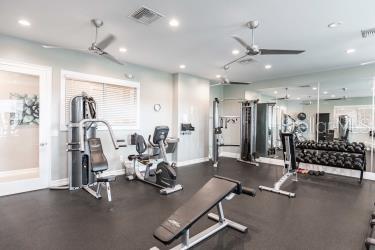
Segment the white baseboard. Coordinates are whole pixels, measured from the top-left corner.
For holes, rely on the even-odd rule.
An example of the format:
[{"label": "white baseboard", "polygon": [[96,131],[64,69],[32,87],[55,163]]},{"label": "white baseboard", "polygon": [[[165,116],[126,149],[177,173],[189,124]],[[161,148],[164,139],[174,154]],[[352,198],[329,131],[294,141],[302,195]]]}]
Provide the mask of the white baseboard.
[{"label": "white baseboard", "polygon": [[7,171],[0,171],[0,178],[10,177],[22,175],[31,174],[37,174],[39,172],[39,168],[26,168],[28,169],[23,169]]},{"label": "white baseboard", "polygon": [[225,157],[238,159],[240,155],[239,153],[227,152],[222,151],[219,156],[221,157]]},{"label": "white baseboard", "polygon": [[262,157],[260,157],[256,159],[256,162],[271,164],[279,166],[284,166],[284,161],[280,159],[270,158]]},{"label": "white baseboard", "polygon": [[364,172],[364,177],[363,178],[367,180],[375,181],[375,173],[369,172]]},{"label": "white baseboard", "polygon": [[189,165],[196,164],[209,161],[209,157],[203,157],[205,158],[200,158],[186,161],[178,162],[177,163],[177,167],[187,166]]},{"label": "white baseboard", "polygon": [[[69,178],[63,178],[65,179],[51,180],[49,186],[51,187],[55,187],[64,186],[69,184],[68,179]],[[125,169],[120,169],[116,170],[105,171],[102,176],[107,176],[114,175],[118,176],[119,175],[124,175],[125,173]]]},{"label": "white baseboard", "polygon": [[65,179],[52,180],[50,181],[49,186],[50,187],[57,187],[64,186],[68,185],[68,178],[63,178]]}]

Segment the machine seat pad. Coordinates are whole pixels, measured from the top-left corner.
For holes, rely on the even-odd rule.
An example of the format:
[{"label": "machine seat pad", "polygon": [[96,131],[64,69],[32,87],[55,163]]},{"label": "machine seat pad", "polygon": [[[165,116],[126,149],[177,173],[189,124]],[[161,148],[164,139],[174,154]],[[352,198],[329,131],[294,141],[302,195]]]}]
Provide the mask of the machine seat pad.
[{"label": "machine seat pad", "polygon": [[104,171],[108,169],[108,163],[106,158],[103,152],[100,138],[90,138],[92,139],[88,139],[88,142],[90,153],[91,172],[100,172]]},{"label": "machine seat pad", "polygon": [[116,180],[116,176],[112,175],[112,176],[99,177],[95,180],[98,182],[112,182]]},{"label": "machine seat pad", "polygon": [[169,244],[180,236],[185,230],[190,228],[195,222],[226,197],[237,189],[238,183],[224,179],[213,177],[196,193],[185,203],[180,207],[167,219],[155,230],[154,237],[156,238],[165,244]]},{"label": "machine seat pad", "polygon": [[138,158],[141,162],[142,161],[150,160],[151,156],[147,154],[142,154],[138,156]]}]

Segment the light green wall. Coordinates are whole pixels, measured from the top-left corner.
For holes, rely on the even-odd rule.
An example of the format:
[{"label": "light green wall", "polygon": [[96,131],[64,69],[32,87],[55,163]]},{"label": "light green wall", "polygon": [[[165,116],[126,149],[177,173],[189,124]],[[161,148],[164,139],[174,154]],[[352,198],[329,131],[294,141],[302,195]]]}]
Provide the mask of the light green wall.
[{"label": "light green wall", "polygon": [[[66,132],[59,131],[60,79],[60,73],[61,69],[121,79],[124,79],[125,72],[135,75],[135,80],[141,82],[140,121],[140,133],[146,136],[152,133],[154,126],[159,125],[169,125],[172,129],[172,134],[176,135],[176,131],[172,124],[173,83],[171,74],[157,70],[132,64],[127,64],[123,66],[118,65],[97,56],[92,55],[80,52],[60,49],[44,49],[39,44],[15,38],[0,35],[0,58],[13,61],[32,64],[43,65],[52,67],[53,73],[52,98],[52,180],[67,178],[67,168],[65,147],[66,141]],[[110,164],[110,170],[120,169],[120,154],[126,159],[128,154],[135,152],[134,147],[131,146],[125,149],[114,151],[109,138],[105,131],[99,131],[98,134],[102,139],[103,143],[103,148]],[[117,138],[125,138],[134,131],[117,130],[115,133]],[[162,108],[160,112],[154,112],[153,107],[155,103],[161,104]]]}]

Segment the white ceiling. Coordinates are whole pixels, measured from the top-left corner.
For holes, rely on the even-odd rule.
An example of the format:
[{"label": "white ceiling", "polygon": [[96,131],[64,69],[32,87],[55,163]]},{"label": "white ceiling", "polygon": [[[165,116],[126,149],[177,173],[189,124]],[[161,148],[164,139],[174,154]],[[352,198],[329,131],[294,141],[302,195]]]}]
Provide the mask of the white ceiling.
[{"label": "white ceiling", "polygon": [[[124,61],[144,65],[173,73],[180,71],[179,64],[187,65],[185,72],[214,80],[216,74],[227,75],[233,81],[256,81],[325,70],[342,67],[358,66],[363,61],[375,60],[375,36],[365,39],[361,37],[360,30],[375,27],[375,0],[237,0],[233,1],[223,0],[150,0],[146,1],[132,0],[68,0],[62,1],[40,0],[0,0],[0,33],[36,41],[45,44],[51,44],[69,47],[88,47],[93,38],[94,31],[89,21],[93,18],[101,18],[106,23],[101,31],[102,37],[111,32],[117,36],[117,40],[108,50]],[[227,73],[221,68],[225,63],[235,58],[230,52],[234,49],[243,49],[230,37],[234,34],[250,40],[250,32],[242,25],[251,19],[259,19],[260,25],[256,32],[256,42],[261,48],[278,49],[306,49],[303,55],[255,56],[259,62],[246,65],[235,65]],[[127,16],[142,5],[161,12],[165,17],[148,26],[130,20]],[[20,27],[17,22],[21,17],[27,19],[33,24],[30,28]],[[173,30],[168,24],[171,17],[177,17],[181,26]],[[343,21],[343,25],[335,29],[330,29],[326,26],[333,21]],[[120,46],[124,46],[129,50],[124,55],[117,51]],[[345,51],[349,48],[355,48],[357,52],[348,56]],[[273,69],[264,70],[264,64],[273,64]]]}]

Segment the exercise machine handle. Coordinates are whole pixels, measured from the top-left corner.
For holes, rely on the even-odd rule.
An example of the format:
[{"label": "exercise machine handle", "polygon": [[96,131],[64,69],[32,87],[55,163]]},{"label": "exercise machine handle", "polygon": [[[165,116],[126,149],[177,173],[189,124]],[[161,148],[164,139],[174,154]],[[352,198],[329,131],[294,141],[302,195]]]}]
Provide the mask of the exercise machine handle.
[{"label": "exercise machine handle", "polygon": [[105,120],[97,119],[84,119],[80,121],[78,126],[80,131],[79,136],[80,136],[79,141],[79,148],[81,152],[84,152],[85,150],[85,141],[84,134],[85,124],[88,123],[102,123],[107,127],[113,144],[115,149],[119,149],[119,147],[114,135],[112,128],[109,123]]},{"label": "exercise machine handle", "polygon": [[158,145],[155,145],[151,140],[151,135],[150,136],[149,134],[148,141],[152,147],[158,147]]},{"label": "exercise machine handle", "polygon": [[242,187],[242,193],[250,196],[255,197],[256,195],[256,190],[255,190],[251,188],[246,187]]}]

